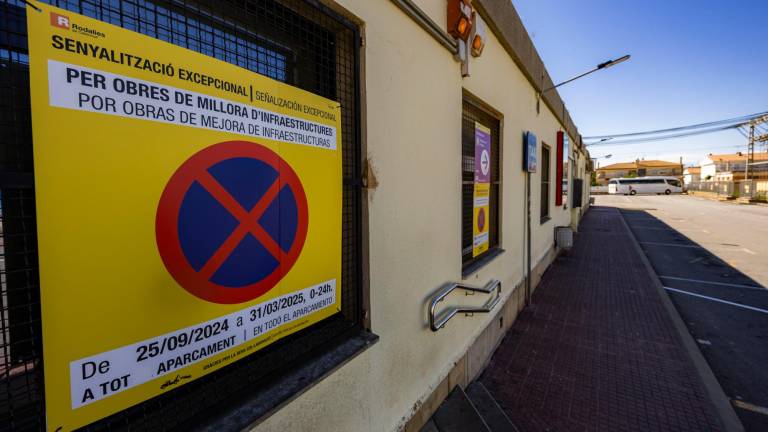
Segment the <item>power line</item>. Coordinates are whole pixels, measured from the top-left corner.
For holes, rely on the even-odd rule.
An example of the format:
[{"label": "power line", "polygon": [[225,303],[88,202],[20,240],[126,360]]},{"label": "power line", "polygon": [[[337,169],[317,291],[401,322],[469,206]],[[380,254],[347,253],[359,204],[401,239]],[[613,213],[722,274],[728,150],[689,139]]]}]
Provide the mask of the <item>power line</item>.
[{"label": "power line", "polygon": [[[642,154],[645,155],[651,155],[676,152],[682,153],[690,151],[703,150],[737,149],[736,150],[747,147],[743,144],[727,144],[729,145],[711,146],[713,145],[681,148],[676,148],[672,150],[634,151],[636,152],[617,153],[609,152],[613,156],[611,157]],[[594,157],[595,158],[603,158],[605,155]]]},{"label": "power line", "polygon": [[711,127],[713,128],[692,131],[682,132],[675,134],[666,135],[658,137],[650,137],[630,139],[615,141],[612,140],[585,144],[590,147],[608,146],[634,144],[657,141],[661,141],[692,136],[700,135],[738,128],[738,125],[725,125],[727,126]]},{"label": "power line", "polygon": [[749,137],[748,132],[744,126],[742,125],[741,125],[736,128],[736,129],[743,137],[748,139]]},{"label": "power line", "polygon": [[727,124],[733,127],[745,122],[764,116],[768,115],[768,111],[764,112],[721,120],[671,128],[629,133],[583,137],[583,140],[599,140],[607,138],[611,139],[646,135],[659,134],[682,131],[705,128],[715,126],[725,125]]}]

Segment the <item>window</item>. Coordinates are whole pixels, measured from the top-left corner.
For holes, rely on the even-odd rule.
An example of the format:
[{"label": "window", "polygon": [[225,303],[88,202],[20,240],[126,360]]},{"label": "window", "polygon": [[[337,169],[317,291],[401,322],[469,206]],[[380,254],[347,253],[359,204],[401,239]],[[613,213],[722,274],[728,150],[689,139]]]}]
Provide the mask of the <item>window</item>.
[{"label": "window", "polygon": [[542,146],[541,175],[541,189],[540,187],[541,195],[540,220],[542,224],[549,219],[550,183],[550,149],[545,143]]},{"label": "window", "polygon": [[[499,119],[480,106],[481,103],[466,99],[463,101],[462,120],[462,225],[462,264],[463,274],[471,273],[487,259],[498,254],[500,226],[499,210],[500,148],[500,124]],[[490,131],[490,188],[488,200],[488,214],[483,224],[487,223],[488,245],[487,250],[479,254],[475,254],[474,242],[475,208],[474,202],[476,135],[476,129],[478,124]]]},{"label": "window", "polygon": [[570,158],[569,139],[567,134],[563,131],[558,131],[557,136],[556,177],[560,181],[556,181],[555,202],[555,206],[559,206],[564,205],[564,208],[567,208],[568,185],[569,179],[569,165],[572,165],[572,159]]},{"label": "window", "polygon": [[[265,75],[341,103],[342,111],[343,199],[342,222],[342,312],[278,342],[238,362],[88,426],[87,430],[137,429],[144,430],[187,430],[204,428],[226,411],[255,398],[276,378],[330,346],[337,346],[359,331],[363,321],[362,288],[362,205],[360,127],[358,90],[359,34],[355,25],[315,2],[300,0],[198,1],[103,0],[73,1],[56,0],[47,3],[148,35]],[[40,297],[38,271],[26,24],[26,7],[21,0],[0,1],[0,205],[3,246],[0,250],[0,382],[3,389],[0,400],[0,430],[44,430],[45,422],[40,326]],[[298,390],[270,392],[269,403],[278,404]],[[248,405],[249,413],[262,412],[268,407]],[[318,377],[305,376],[303,387]]]}]

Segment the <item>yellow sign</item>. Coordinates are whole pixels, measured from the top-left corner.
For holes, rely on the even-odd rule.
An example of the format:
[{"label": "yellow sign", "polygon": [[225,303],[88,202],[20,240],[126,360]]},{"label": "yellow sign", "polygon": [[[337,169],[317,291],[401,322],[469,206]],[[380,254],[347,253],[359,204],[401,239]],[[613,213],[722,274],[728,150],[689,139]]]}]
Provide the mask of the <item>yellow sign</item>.
[{"label": "yellow sign", "polygon": [[45,374],[46,413],[49,430],[70,430],[90,423],[226,366],[286,336],[340,311],[342,181],[340,104],[189,50],[54,7],[39,4],[40,12],[28,8],[30,65]]},{"label": "yellow sign", "polygon": [[475,156],[473,202],[473,243],[472,256],[476,257],[489,249],[489,226],[490,222],[489,207],[491,172],[491,133],[490,129],[477,122],[475,124]]}]

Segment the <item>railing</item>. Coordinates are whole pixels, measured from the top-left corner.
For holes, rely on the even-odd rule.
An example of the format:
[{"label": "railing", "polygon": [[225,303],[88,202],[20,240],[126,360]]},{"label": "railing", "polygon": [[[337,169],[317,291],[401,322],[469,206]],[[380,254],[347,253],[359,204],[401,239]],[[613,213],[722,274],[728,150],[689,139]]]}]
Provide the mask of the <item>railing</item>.
[{"label": "railing", "polygon": [[709,192],[719,195],[731,197],[735,196],[735,185],[733,181],[702,181],[700,182],[693,182],[686,185],[686,190],[691,191]]},{"label": "railing", "polygon": [[755,186],[756,181],[752,180],[743,180],[738,183],[739,198],[752,198],[755,194]]},{"label": "railing", "polygon": [[[429,310],[429,323],[432,331],[436,332],[445,326],[446,323],[458,313],[464,313],[468,316],[475,313],[488,313],[499,303],[500,299],[501,282],[498,280],[491,280],[483,287],[476,287],[455,283],[450,283],[440,290],[433,298],[430,303]],[[478,307],[452,306],[441,312],[439,316],[436,315],[436,310],[438,303],[442,302],[448,295],[456,289],[459,289],[467,291],[466,295],[472,295],[476,292],[486,294],[490,294],[496,291],[496,294],[483,305]]]}]

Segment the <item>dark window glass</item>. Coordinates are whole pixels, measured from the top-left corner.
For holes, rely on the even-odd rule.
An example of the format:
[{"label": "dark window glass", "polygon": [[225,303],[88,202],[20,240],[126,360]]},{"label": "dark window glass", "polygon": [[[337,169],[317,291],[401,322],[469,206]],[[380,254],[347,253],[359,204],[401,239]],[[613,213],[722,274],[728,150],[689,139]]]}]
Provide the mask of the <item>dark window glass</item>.
[{"label": "dark window glass", "polygon": [[547,145],[543,145],[542,148],[541,173],[541,189],[540,201],[541,199],[540,213],[541,223],[549,219],[550,196],[550,149]]},{"label": "dark window glass", "polygon": [[[465,268],[483,257],[499,245],[499,192],[500,166],[499,162],[500,154],[500,123],[498,119],[472,102],[465,99],[463,103],[462,122],[462,238],[462,264]],[[490,129],[491,133],[491,181],[489,211],[489,250],[476,257],[472,257],[473,233],[473,214],[475,147],[475,121]]]}]

